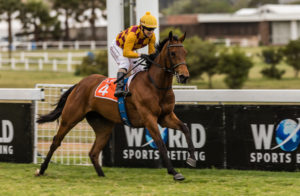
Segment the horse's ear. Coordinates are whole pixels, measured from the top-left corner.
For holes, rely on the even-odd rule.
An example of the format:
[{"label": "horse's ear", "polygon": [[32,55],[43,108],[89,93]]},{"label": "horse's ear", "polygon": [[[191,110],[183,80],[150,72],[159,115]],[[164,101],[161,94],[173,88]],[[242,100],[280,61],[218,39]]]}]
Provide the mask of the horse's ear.
[{"label": "horse's ear", "polygon": [[169,33],[169,40],[172,41],[173,39],[173,34],[171,30]]},{"label": "horse's ear", "polygon": [[183,42],[184,41],[186,36],[186,32],[185,31],[184,35],[182,35],[179,39],[179,41]]}]

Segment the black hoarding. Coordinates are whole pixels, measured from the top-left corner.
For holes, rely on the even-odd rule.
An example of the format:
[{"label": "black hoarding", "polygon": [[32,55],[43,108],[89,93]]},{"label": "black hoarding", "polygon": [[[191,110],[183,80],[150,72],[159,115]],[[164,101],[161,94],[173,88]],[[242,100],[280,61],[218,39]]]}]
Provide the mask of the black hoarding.
[{"label": "black hoarding", "polygon": [[0,103],[0,161],[10,162],[29,163],[33,161],[33,140],[32,125],[31,104],[21,103]]},{"label": "black hoarding", "polygon": [[[219,168],[240,169],[270,170],[277,171],[292,171],[300,169],[300,153],[298,147],[300,143],[300,106],[284,105],[217,105],[213,106],[209,105],[176,105],[175,110],[176,115],[188,126],[191,132],[193,142],[196,148],[197,168],[215,167]],[[119,125],[114,131],[110,142],[104,153],[104,165],[111,166],[146,167],[163,167],[158,152],[152,139],[144,128],[138,129],[134,129],[124,126]],[[187,146],[185,138],[180,131],[166,128],[160,128],[161,134],[165,142],[169,152],[169,156],[175,167],[186,167],[185,161],[187,157]]]},{"label": "black hoarding", "polygon": [[[197,168],[215,167],[222,168],[224,163],[224,139],[223,109],[222,106],[210,106],[188,105],[176,105],[175,110],[176,115],[187,125],[191,132],[193,142],[195,146],[197,163]],[[118,125],[113,132],[112,137],[104,152],[104,157],[103,164],[109,166],[143,167],[163,167],[162,162],[158,151],[154,142],[146,129],[142,128],[131,128],[122,125]],[[160,127],[161,135],[168,149],[169,156],[172,162],[175,167],[186,167],[185,161],[188,157],[186,139],[181,131],[168,128],[164,128]]]},{"label": "black hoarding", "polygon": [[235,169],[248,169],[271,170],[280,170],[291,171],[299,169],[300,157],[300,153],[298,147],[300,143],[300,135],[299,131],[300,125],[300,106],[287,106],[264,105],[262,106],[226,106],[226,138],[227,148],[226,152],[227,158],[227,167]]}]

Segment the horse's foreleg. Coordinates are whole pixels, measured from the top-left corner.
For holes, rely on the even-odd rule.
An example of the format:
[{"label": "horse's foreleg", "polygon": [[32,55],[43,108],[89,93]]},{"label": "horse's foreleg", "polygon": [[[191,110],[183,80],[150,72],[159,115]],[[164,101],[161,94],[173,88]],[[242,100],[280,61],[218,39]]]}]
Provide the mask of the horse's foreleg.
[{"label": "horse's foreleg", "polygon": [[196,167],[195,151],[194,146],[192,142],[191,134],[188,128],[182,121],[178,119],[176,115],[173,112],[163,118],[160,122],[159,122],[161,126],[170,128],[178,130],[181,130],[184,134],[185,135],[188,146],[188,151],[190,155],[190,156],[187,160],[187,162],[190,166],[195,167]]},{"label": "horse's foreleg", "polygon": [[151,115],[147,115],[149,116],[146,116],[145,126],[149,131],[155,143],[159,150],[161,156],[167,168],[169,174],[172,174],[175,180],[184,180],[184,178],[182,174],[176,172],[172,165],[172,164],[169,158],[168,158],[166,145],[164,143],[161,137],[159,129],[157,123],[157,118]]},{"label": "horse's foreleg", "polygon": [[99,163],[99,155],[101,151],[104,147],[108,140],[112,131],[114,124],[107,120],[106,120],[102,117],[96,113],[89,113],[86,117],[88,121],[88,122],[92,127],[95,132],[96,136],[96,138],[92,148],[89,154],[91,160],[98,175],[99,176],[105,176]]}]

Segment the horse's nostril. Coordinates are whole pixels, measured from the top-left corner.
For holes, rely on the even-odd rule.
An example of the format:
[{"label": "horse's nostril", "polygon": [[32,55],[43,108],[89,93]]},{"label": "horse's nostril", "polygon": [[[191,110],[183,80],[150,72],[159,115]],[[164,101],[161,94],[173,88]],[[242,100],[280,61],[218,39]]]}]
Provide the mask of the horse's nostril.
[{"label": "horse's nostril", "polygon": [[188,76],[180,75],[179,78],[181,83],[186,83],[186,82],[189,77]]}]

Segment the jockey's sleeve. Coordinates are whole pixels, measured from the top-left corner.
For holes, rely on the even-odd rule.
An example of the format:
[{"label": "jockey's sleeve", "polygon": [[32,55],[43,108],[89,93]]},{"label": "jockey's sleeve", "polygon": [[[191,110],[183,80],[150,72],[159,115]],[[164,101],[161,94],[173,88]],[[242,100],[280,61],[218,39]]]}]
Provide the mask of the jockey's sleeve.
[{"label": "jockey's sleeve", "polygon": [[127,37],[124,44],[123,52],[123,56],[129,58],[137,58],[139,57],[138,53],[134,52],[133,49],[135,41],[137,38],[135,33],[134,32],[130,32],[127,36]]},{"label": "jockey's sleeve", "polygon": [[151,54],[155,52],[155,44],[156,38],[154,32],[150,41],[149,40],[148,49],[148,54]]}]

